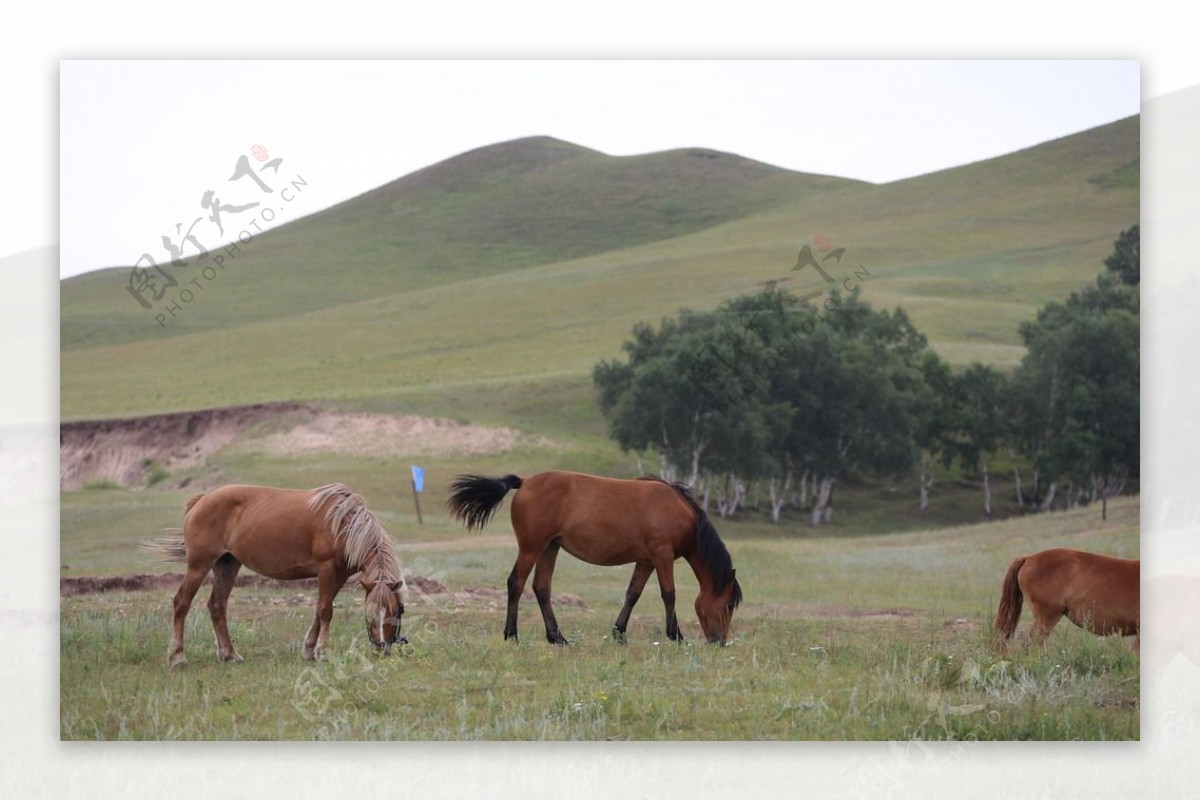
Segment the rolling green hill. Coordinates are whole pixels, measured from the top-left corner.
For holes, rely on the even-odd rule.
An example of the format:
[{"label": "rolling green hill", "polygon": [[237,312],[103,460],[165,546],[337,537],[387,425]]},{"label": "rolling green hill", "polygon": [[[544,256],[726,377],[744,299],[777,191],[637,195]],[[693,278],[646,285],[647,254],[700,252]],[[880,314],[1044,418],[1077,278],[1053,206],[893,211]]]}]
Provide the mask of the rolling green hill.
[{"label": "rolling green hill", "polygon": [[[861,185],[855,181],[798,174],[728,154],[698,148],[630,157],[613,157],[547,137],[533,137],[477,149],[409,175],[319,213],[257,237],[227,260],[218,282],[224,290],[224,275],[237,276],[218,304],[198,305],[163,329],[123,291],[129,268],[110,269],[69,279],[63,283],[62,347],[67,350],[217,329],[253,321],[281,318],[385,295],[403,293],[619,249],[691,233],[771,207],[789,199]],[[182,285],[201,273],[199,262],[176,272]]]},{"label": "rolling green hill", "polygon": [[61,287],[61,418],[109,417],[273,400],[322,401],[359,408],[445,414],[591,437],[602,431],[590,395],[590,368],[598,359],[614,357],[633,323],[675,313],[680,307],[705,308],[774,280],[802,293],[827,286],[811,271],[791,272],[799,247],[820,232],[847,251],[836,277],[861,284],[866,298],[878,306],[903,305],[939,351],[954,363],[1015,364],[1021,353],[1016,327],[1045,303],[1091,281],[1121,230],[1138,220],[1139,119],[1134,117],[999,158],[885,185],[793,173],[726,153],[693,149],[618,158],[542,136],[485,147],[419,171],[320,213],[259,236],[164,329],[123,291],[128,269],[104,270],[65,280]]}]

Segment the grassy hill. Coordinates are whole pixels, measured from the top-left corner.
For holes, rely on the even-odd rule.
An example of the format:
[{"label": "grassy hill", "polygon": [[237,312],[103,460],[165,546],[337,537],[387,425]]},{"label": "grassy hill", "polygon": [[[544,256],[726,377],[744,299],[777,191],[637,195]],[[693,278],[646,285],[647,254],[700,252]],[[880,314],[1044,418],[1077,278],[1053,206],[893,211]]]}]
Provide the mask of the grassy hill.
[{"label": "grassy hill", "polygon": [[[92,273],[62,282],[61,416],[65,419],[119,416],[272,400],[318,401],[382,411],[431,411],[478,420],[599,435],[588,373],[597,360],[614,356],[633,323],[675,313],[680,307],[705,308],[779,278],[797,292],[825,288],[813,271],[791,272],[799,246],[820,232],[848,251],[837,277],[861,284],[866,298],[879,306],[903,305],[939,350],[954,363],[1016,364],[1021,352],[1015,328],[1044,304],[1092,280],[1120,231],[1138,220],[1139,120],[1131,118],[998,158],[884,186],[794,173],[732,155],[696,149],[618,158],[549,138],[525,139],[474,150],[256,238],[165,330],[123,292],[127,269]],[[849,279],[860,264],[870,277]]]},{"label": "grassy hill", "polygon": [[[684,235],[776,205],[787,199],[859,185],[856,181],[798,174],[714,150],[690,149],[630,157],[613,157],[547,137],[535,137],[479,148],[404,177],[324,211],[259,236],[229,259],[212,291],[221,292],[219,303],[192,306],[165,331],[123,291],[129,268],[103,270],[63,282],[62,346],[66,350],[152,339],[286,317],[386,295],[405,293]],[[176,273],[182,285],[202,273],[199,262]]]}]

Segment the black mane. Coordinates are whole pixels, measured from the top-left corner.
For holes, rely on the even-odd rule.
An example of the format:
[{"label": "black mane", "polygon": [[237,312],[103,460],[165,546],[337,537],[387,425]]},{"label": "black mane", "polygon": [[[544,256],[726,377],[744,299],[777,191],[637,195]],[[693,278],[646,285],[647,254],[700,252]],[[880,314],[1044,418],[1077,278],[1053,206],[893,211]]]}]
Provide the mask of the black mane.
[{"label": "black mane", "polygon": [[[655,475],[643,475],[638,480],[656,481],[671,487],[694,511],[696,516],[695,529],[696,543],[701,559],[713,577],[715,593],[720,594],[730,579],[733,569],[732,558],[706,513],[697,501],[691,488],[685,484],[667,481]],[[742,602],[742,594],[740,586],[734,576],[732,603],[735,609]]]}]

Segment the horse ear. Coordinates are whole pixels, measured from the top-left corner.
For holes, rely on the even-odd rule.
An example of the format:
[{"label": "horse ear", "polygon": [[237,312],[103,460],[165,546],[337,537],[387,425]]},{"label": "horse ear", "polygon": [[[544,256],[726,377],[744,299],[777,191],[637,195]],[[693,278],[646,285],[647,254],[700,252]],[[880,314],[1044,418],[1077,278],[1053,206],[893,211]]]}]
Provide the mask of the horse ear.
[{"label": "horse ear", "polygon": [[376,585],[376,582],[365,579],[360,579],[360,582],[365,591],[368,593],[372,592]]}]

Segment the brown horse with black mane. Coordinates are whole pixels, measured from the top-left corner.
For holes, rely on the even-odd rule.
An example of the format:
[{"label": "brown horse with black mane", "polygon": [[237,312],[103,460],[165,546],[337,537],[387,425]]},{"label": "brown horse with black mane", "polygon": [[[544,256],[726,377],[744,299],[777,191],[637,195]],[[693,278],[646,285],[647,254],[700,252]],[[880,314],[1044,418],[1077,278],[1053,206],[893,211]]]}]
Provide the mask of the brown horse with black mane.
[{"label": "brown horse with black mane", "polygon": [[622,480],[564,471],[547,471],[523,479],[512,474],[499,478],[460,474],[452,484],[448,508],[470,529],[482,529],[510,490],[518,490],[511,505],[511,518],[520,551],[508,580],[508,604],[504,638],[516,639],[518,604],[530,571],[534,571],[533,589],[543,616],[549,643],[568,644],[559,629],[551,604],[551,582],[559,548],[588,563],[606,566],[636,564],[622,608],[613,627],[614,637],[624,643],[628,619],[651,573],[656,571],[666,614],[666,634],[672,640],[683,641],[675,611],[674,561],[681,557],[688,561],[701,587],[694,606],[708,642],[726,644],[732,615],[743,598],[728,551],[688,488],[652,477]]},{"label": "brown horse with black mane", "polygon": [[1064,614],[1076,625],[1099,635],[1119,634],[1135,636],[1134,648],[1138,647],[1140,639],[1140,560],[1130,560],[1070,549],[1057,548],[1018,558],[1010,564],[1002,583],[1002,594],[994,625],[1005,641],[1011,638],[1016,630],[1022,609],[1023,598],[1027,597],[1035,614],[1029,637],[1036,643],[1042,643]]},{"label": "brown horse with black mane", "polygon": [[303,652],[307,660],[321,659],[326,651],[334,598],[353,572],[361,571],[360,583],[366,592],[364,607],[368,636],[377,652],[386,652],[392,644],[406,641],[399,633],[404,608],[401,595],[402,572],[387,534],[361,497],[342,484],[330,484],[308,491],[241,485],[229,485],[188,500],[182,534],[164,537],[142,544],[144,548],[170,560],[187,561],[187,573],[174,599],[173,634],[167,657],[169,666],[187,663],[184,654],[184,625],[192,600],[211,569],[215,578],[208,603],[220,662],[242,662],[231,641],[226,622],[226,604],[241,565],[270,578],[289,580],[317,577],[318,598],[314,621],[305,638]]}]

